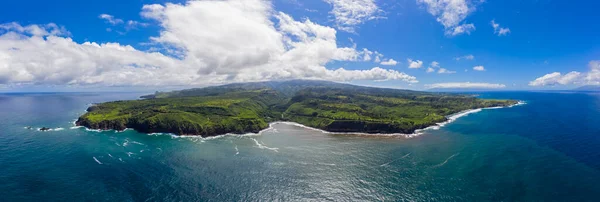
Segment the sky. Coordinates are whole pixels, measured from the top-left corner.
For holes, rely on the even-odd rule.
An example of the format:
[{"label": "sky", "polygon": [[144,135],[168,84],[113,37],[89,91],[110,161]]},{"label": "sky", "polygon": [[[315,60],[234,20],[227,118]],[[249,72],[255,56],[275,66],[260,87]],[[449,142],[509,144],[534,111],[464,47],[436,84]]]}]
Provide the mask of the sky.
[{"label": "sky", "polygon": [[497,90],[557,90],[572,89],[579,86],[600,84],[600,16],[599,1],[513,0],[231,0],[166,1],[162,0],[68,0],[46,1],[6,1],[0,9],[0,91],[40,91],[157,90],[189,88],[240,82],[297,79],[317,79],[371,86],[420,90],[447,88],[471,88]]}]

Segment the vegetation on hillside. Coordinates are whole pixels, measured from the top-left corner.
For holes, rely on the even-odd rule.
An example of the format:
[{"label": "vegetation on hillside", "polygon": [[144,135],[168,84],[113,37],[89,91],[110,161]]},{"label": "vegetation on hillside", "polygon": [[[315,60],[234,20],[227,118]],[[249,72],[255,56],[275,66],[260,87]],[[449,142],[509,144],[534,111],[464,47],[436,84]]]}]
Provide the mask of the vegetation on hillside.
[{"label": "vegetation on hillside", "polygon": [[479,108],[512,105],[517,101],[503,100],[486,100],[462,95],[440,94],[403,90],[364,87],[320,81],[288,81],[277,82],[246,83],[170,92],[158,92],[141,100],[107,102],[90,107],[87,113],[78,119],[77,124],[95,129],[109,129],[122,130],[128,127],[145,133],[164,132],[186,135],[210,136],[228,133],[238,134],[259,131],[268,127],[268,123],[275,121],[291,121],[312,127],[334,132],[395,133],[411,133],[418,129],[424,128],[446,120],[446,116],[465,110]]}]

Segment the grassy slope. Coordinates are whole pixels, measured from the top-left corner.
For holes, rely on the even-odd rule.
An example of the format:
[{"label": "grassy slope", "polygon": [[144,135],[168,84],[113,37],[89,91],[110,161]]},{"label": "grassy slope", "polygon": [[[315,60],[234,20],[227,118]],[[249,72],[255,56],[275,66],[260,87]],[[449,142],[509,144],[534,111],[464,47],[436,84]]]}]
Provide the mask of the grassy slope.
[{"label": "grassy slope", "polygon": [[285,118],[305,125],[330,131],[339,132],[392,133],[411,133],[417,129],[421,129],[446,120],[446,116],[469,109],[511,105],[516,101],[492,100],[485,100],[467,96],[407,93],[374,92],[367,90],[353,90],[322,88],[320,89],[311,89],[299,92],[291,101],[289,107],[284,113]]},{"label": "grassy slope", "polygon": [[289,83],[256,83],[240,84],[155,94],[151,99],[128,101],[107,102],[90,107],[87,113],[80,117],[76,124],[96,129],[118,129],[133,128],[141,132],[167,132],[179,134],[209,136],[228,133],[238,133],[257,132],[267,127],[269,122],[281,120],[297,122],[309,126],[335,132],[395,133],[412,133],[416,129],[420,129],[445,120],[447,115],[470,109],[514,104],[514,101],[476,99],[472,97],[399,90],[359,87],[351,85],[303,82],[296,81]]},{"label": "grassy slope", "polygon": [[98,129],[114,129],[121,130],[127,128],[133,128],[142,132],[170,132],[178,134],[200,135],[207,136],[218,134],[231,133],[257,132],[267,127],[271,116],[269,108],[273,101],[278,101],[279,97],[275,91],[266,89],[260,90],[240,91],[229,92],[214,96],[192,97],[163,98],[127,101],[118,101],[99,104],[89,108],[87,113],[80,117],[76,124]]}]

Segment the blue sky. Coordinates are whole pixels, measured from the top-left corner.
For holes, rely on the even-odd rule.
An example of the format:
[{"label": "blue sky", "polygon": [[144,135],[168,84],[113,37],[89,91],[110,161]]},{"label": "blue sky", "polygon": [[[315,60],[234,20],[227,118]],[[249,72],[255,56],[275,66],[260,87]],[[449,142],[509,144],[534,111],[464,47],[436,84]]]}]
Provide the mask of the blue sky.
[{"label": "blue sky", "polygon": [[[435,0],[325,0],[303,1],[298,0],[196,1],[155,1],[149,0],[121,1],[105,0],[84,1],[65,0],[61,1],[4,1],[0,14],[0,91],[38,90],[161,89],[212,85],[235,82],[301,78],[321,79],[375,86],[417,89],[463,87],[515,90],[548,89],[567,89],[600,82],[600,27],[596,25],[600,15],[600,2],[594,1],[571,2],[546,0],[532,1],[510,0],[503,1]],[[46,30],[42,34],[31,30]]]}]

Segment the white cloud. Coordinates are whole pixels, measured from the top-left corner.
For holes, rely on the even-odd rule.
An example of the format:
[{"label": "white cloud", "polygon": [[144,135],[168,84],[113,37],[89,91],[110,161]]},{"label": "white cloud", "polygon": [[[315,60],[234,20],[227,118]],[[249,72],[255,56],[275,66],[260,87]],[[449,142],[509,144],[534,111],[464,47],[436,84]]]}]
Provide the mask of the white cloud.
[{"label": "white cloud", "polygon": [[139,27],[146,27],[150,25],[147,23],[145,23],[137,21],[132,20],[128,20],[125,27],[126,30],[137,29]]},{"label": "white cloud", "polygon": [[500,24],[496,23],[495,20],[492,20],[490,23],[494,29],[494,33],[498,35],[499,36],[505,36],[509,34],[510,33],[510,29],[508,28],[500,27]]},{"label": "white cloud", "polygon": [[510,34],[510,29],[508,28],[500,28],[500,30],[498,32],[498,36],[504,36],[508,34],[509,32]]},{"label": "white cloud", "polygon": [[[146,27],[150,24],[139,22],[140,21],[130,20],[126,21],[122,19],[116,18],[114,16],[107,14],[103,14],[99,15],[99,18],[105,20],[105,22],[110,24],[113,26],[121,25],[124,26],[125,31],[130,31],[128,30],[136,29],[139,27]],[[108,28],[107,27],[107,31],[112,31],[112,29]]]},{"label": "white cloud", "polygon": [[109,23],[113,25],[121,24],[125,22],[121,19],[115,18],[114,16],[107,14],[102,14],[98,16],[99,18],[104,20],[108,23]]},{"label": "white cloud", "polygon": [[362,52],[363,52],[363,61],[371,61],[372,57],[371,59],[373,53],[374,52],[367,49],[365,47]]},{"label": "white cloud", "polygon": [[383,61],[379,64],[384,65],[393,66],[398,64],[398,62],[392,59],[387,60],[389,61]]},{"label": "white cloud", "polygon": [[441,68],[440,63],[436,61],[433,61],[427,69],[426,72],[429,73],[436,72],[435,68],[436,69],[438,69],[437,72],[439,74],[452,74],[456,73],[456,71],[452,71],[444,68]]},{"label": "white cloud", "polygon": [[587,85],[600,85],[600,61],[596,60],[592,60],[588,64],[589,71],[583,73],[575,71],[570,72],[564,75],[559,72],[555,72],[547,74],[534,80],[529,83],[530,86],[541,86],[564,85],[574,84]]},{"label": "white cloud", "polygon": [[444,68],[440,68],[438,71],[439,74],[452,74],[456,73],[456,71],[452,71]]},{"label": "white cloud", "polygon": [[480,66],[482,65],[473,67],[473,70],[478,71],[485,71],[485,70],[484,66]]},{"label": "white cloud", "polygon": [[449,83],[441,83],[429,84],[425,86],[431,89],[434,88],[468,88],[489,89],[496,89],[503,88],[507,87],[503,84],[483,83],[460,82],[453,82]]},{"label": "white cloud", "polygon": [[[365,62],[373,60],[373,62],[378,63],[382,62],[381,61],[381,59],[379,59],[385,56],[377,51],[370,51],[369,49],[363,48],[363,50],[359,52],[359,56],[362,57],[362,61],[366,61]],[[357,45],[354,45],[354,49],[355,47]],[[373,57],[373,56],[375,56],[374,60]],[[385,65],[387,64],[382,64]]]},{"label": "white cloud", "polygon": [[473,60],[475,59],[474,55],[470,54],[468,55],[463,56],[459,57],[456,57],[455,60],[459,61],[464,59],[465,60]]},{"label": "white cloud", "polygon": [[448,32],[446,33],[452,36],[454,36],[463,34],[467,33],[466,34],[470,35],[471,32],[476,30],[474,24],[463,24],[454,27],[451,32]]},{"label": "white cloud", "polygon": [[408,61],[409,65],[408,67],[411,68],[421,68],[423,64],[423,62],[419,60],[413,60],[409,58],[409,59],[406,60]]},{"label": "white cloud", "polygon": [[[51,35],[62,36],[67,36],[71,34],[62,26],[59,26],[53,23],[51,23],[44,25],[32,25],[22,26],[15,22],[10,23],[0,24],[0,29],[9,32],[15,32],[33,36],[47,36]],[[6,34],[8,33],[3,33]]]},{"label": "white cloud", "polygon": [[381,62],[381,58],[383,57],[383,54],[381,54],[376,51],[375,52],[374,54],[375,56],[374,62],[377,63]]},{"label": "white cloud", "polygon": [[374,0],[323,0],[333,6],[331,13],[335,17],[336,27],[341,30],[348,32],[354,32],[355,28],[366,21],[376,19],[381,17],[376,16],[380,11]]},{"label": "white cloud", "polygon": [[152,50],[161,49],[165,53],[140,51],[131,46],[117,43],[76,42],[62,35],[67,32],[54,24],[22,26],[15,23],[0,25],[0,38],[0,84],[111,85],[127,86],[204,85],[236,82],[302,78],[309,79],[322,79],[340,81],[363,80],[400,80],[412,83],[418,82],[415,77],[393,70],[388,70],[377,67],[365,70],[328,69],[324,66],[333,61],[360,61],[364,53],[357,51],[355,47],[338,47],[336,40],[336,29],[316,24],[309,20],[297,21],[285,13],[274,11],[270,2],[261,0],[230,0],[228,1],[190,1],[184,4],[145,5],[141,13],[143,17],[156,20],[161,28],[160,35],[151,38]]},{"label": "white cloud", "polygon": [[474,6],[472,4],[469,0],[417,0],[417,3],[427,6],[427,11],[436,18],[436,20],[444,26],[445,30],[445,34],[450,36],[454,36],[466,33],[467,34],[475,30],[475,26],[471,24],[464,23],[464,21],[469,14],[475,10]]},{"label": "white cloud", "polygon": [[547,74],[534,80],[529,83],[530,86],[536,86],[557,85],[565,85],[570,84],[576,81],[581,74],[582,73],[574,71],[563,75],[559,72],[555,72]]},{"label": "white cloud", "polygon": [[590,61],[588,65],[588,66],[590,69],[590,70],[585,76],[584,80],[585,84],[592,85],[600,85],[600,61],[596,60],[594,61]]},{"label": "white cloud", "polygon": [[343,81],[360,80],[373,80],[378,81],[397,80],[401,80],[405,81],[409,83],[416,83],[418,82],[415,77],[407,75],[401,72],[395,70],[385,69],[377,67],[367,70],[345,70],[344,68],[340,68],[335,70],[326,72],[328,74],[324,77],[333,80]]}]

